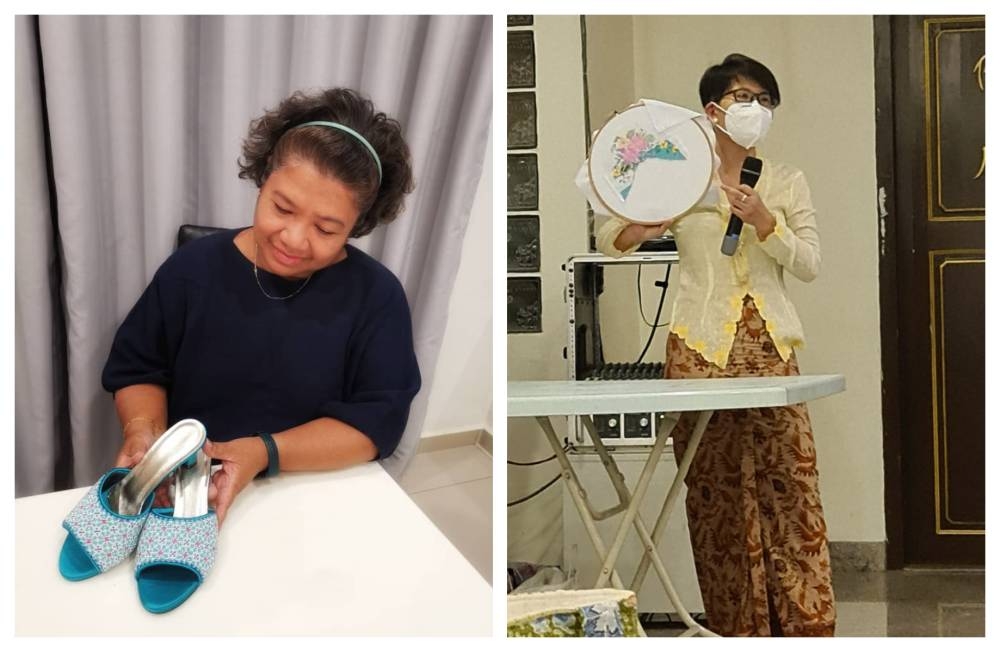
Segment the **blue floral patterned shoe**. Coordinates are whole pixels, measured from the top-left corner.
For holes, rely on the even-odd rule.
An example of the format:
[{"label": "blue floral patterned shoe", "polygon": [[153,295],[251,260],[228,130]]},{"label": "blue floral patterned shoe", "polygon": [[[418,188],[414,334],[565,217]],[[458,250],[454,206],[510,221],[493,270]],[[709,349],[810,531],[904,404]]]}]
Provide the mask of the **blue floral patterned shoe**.
[{"label": "blue floral patterned shoe", "polygon": [[73,581],[80,581],[107,571],[122,562],[134,551],[142,529],[151,511],[155,488],[182,464],[193,464],[206,436],[205,428],[200,422],[189,419],[177,423],[160,436],[143,458],[134,468],[114,468],[103,476],[73,509],[63,522],[67,535],[59,556],[59,571],[64,578]]},{"label": "blue floral patterned shoe", "polygon": [[176,478],[174,508],[155,508],[146,522],[138,543],[135,574],[140,602],[151,613],[164,613],[179,606],[192,595],[204,581],[214,564],[218,533],[218,525],[215,510],[208,510],[207,493],[210,471],[210,459],[200,451],[194,466],[180,470]]},{"label": "blue floral patterned shoe", "polygon": [[62,523],[68,533],[60,554],[59,569],[63,577],[72,581],[84,580],[113,568],[129,556],[135,548],[141,531],[150,511],[153,500],[152,493],[147,497],[138,515],[122,515],[111,509],[108,503],[108,494],[111,488],[129,474],[131,470],[127,468],[114,468],[103,476],[74,508]]}]

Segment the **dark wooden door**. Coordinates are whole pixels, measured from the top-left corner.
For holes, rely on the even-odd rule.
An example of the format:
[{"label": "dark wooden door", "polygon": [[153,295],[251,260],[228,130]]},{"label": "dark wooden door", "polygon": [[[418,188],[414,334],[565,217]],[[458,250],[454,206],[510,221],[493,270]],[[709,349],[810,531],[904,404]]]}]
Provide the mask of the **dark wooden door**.
[{"label": "dark wooden door", "polygon": [[[905,565],[980,565],[984,563],[985,501],[984,293],[985,289],[985,24],[984,17],[918,17],[894,16],[877,23],[880,100],[891,100],[891,111],[879,102],[879,168],[885,203],[881,216],[892,228],[882,245],[883,267],[882,317],[891,328],[883,327],[883,344],[896,358],[897,369],[886,375],[886,396],[894,403],[895,415],[887,411],[887,427],[896,431],[887,437],[887,452],[898,452],[898,462],[887,455],[887,510],[890,545]],[[895,267],[895,277],[886,271],[886,261]],[[891,78],[891,91],[884,88],[887,76]]]}]

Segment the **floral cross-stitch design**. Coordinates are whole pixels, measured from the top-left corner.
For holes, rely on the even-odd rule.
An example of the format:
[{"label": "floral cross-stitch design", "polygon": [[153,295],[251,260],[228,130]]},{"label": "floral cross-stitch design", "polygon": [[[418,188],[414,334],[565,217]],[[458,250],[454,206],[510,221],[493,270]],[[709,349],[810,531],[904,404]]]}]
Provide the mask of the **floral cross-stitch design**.
[{"label": "floral cross-stitch design", "polygon": [[148,512],[145,512],[138,516],[124,516],[111,512],[101,500],[99,492],[106,491],[113,483],[114,479],[123,477],[128,473],[128,469],[113,469],[102,477],[77,504],[63,522],[63,527],[74,536],[101,572],[105,572],[127,558],[135,549]]},{"label": "floral cross-stitch design", "polygon": [[676,145],[667,139],[659,139],[641,129],[631,129],[623,136],[616,137],[612,146],[615,164],[611,171],[611,179],[622,199],[627,199],[633,184],[636,170],[643,161],[652,159],[675,160],[686,160],[685,156]]},{"label": "floral cross-stitch design", "polygon": [[148,521],[139,541],[136,559],[136,569],[137,573],[147,566],[159,563],[178,563],[193,569],[200,575],[199,579],[203,581],[214,564],[217,543],[218,529],[216,515],[214,511],[198,517],[186,518],[174,518],[168,514],[155,509]]},{"label": "floral cross-stitch design", "polygon": [[[631,594],[626,598],[615,600],[602,600],[577,607],[568,606],[543,609],[539,612],[509,621],[507,625],[507,634],[511,637],[637,637],[640,631],[635,595]],[[552,592],[553,597],[560,592]]]}]

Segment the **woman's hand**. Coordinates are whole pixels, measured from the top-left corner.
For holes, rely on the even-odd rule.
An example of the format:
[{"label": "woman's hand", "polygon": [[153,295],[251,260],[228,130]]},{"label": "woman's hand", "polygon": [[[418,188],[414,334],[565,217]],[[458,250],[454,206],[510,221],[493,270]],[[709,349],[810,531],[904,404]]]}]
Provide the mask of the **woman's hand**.
[{"label": "woman's hand", "polygon": [[141,461],[157,438],[151,429],[146,429],[142,430],[136,429],[126,436],[121,448],[116,458],[114,466],[119,467],[132,468]]},{"label": "woman's hand", "polygon": [[219,443],[207,441],[202,449],[207,456],[222,462],[222,468],[212,475],[209,487],[209,502],[216,511],[220,528],[231,505],[236,497],[268,464],[267,448],[259,437],[252,436]]},{"label": "woman's hand", "polygon": [[623,229],[616,239],[613,245],[620,251],[626,251],[636,245],[646,241],[652,239],[662,236],[669,227],[671,222],[669,221],[660,224],[648,225],[633,223]]},{"label": "woman's hand", "polygon": [[732,212],[745,223],[749,224],[755,228],[759,240],[764,240],[775,229],[776,219],[762,202],[760,198],[749,185],[741,184],[735,188],[721,183],[721,188],[726,192],[732,208]]}]

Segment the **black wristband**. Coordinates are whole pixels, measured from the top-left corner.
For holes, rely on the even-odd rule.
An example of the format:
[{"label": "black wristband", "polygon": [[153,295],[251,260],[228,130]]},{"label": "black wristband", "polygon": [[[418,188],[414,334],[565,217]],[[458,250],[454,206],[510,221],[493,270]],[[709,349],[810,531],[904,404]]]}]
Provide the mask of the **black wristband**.
[{"label": "black wristband", "polygon": [[271,434],[261,432],[255,434],[262,439],[267,451],[268,459],[268,465],[266,469],[261,471],[256,477],[258,478],[265,477],[273,477],[278,475],[280,466],[279,455],[278,449]]}]

